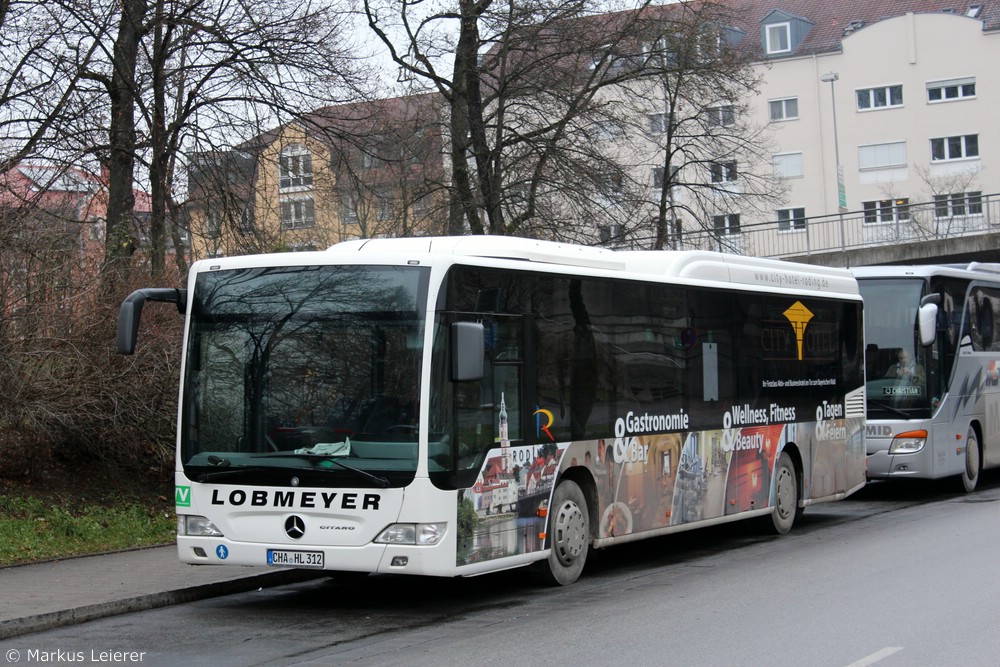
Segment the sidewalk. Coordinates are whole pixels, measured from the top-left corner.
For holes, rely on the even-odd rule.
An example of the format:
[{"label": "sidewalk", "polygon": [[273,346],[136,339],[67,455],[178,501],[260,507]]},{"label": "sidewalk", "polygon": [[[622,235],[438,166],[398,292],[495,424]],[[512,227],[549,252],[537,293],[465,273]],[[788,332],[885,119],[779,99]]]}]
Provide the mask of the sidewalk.
[{"label": "sidewalk", "polygon": [[0,640],[16,636],[119,614],[311,579],[321,575],[313,571],[293,570],[277,570],[265,567],[223,567],[186,565],[178,560],[175,545],[52,561],[0,569]]}]

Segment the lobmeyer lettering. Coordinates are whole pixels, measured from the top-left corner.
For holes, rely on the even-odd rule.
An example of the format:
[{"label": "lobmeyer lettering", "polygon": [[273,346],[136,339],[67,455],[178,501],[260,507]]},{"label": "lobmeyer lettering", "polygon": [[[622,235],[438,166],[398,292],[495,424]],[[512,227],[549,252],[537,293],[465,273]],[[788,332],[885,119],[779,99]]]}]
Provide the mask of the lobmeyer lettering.
[{"label": "lobmeyer lettering", "polygon": [[236,507],[247,505],[255,507],[343,509],[378,510],[381,498],[380,494],[370,493],[361,494],[355,493],[301,491],[277,491],[273,492],[258,489],[248,492],[241,489],[233,489],[227,494],[219,489],[212,489],[211,505],[228,505]]}]

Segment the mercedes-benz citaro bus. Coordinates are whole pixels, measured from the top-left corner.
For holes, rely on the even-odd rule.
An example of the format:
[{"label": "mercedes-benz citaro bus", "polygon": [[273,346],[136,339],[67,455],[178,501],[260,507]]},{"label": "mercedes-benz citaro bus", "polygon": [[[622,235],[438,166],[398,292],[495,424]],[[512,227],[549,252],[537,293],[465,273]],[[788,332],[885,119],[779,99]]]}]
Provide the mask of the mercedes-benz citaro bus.
[{"label": "mercedes-benz citaro bus", "polygon": [[869,477],[885,479],[932,479],[955,477],[967,493],[976,489],[982,469],[1000,467],[1000,265],[973,263],[960,265],[876,266],[854,268],[866,306],[867,374],[867,441]]},{"label": "mercedes-benz citaro bus", "polygon": [[177,548],[182,562],[207,565],[255,565],[355,572],[466,576],[529,565],[554,584],[577,580],[592,549],[739,519],[754,519],[769,531],[785,534],[806,505],[845,497],[865,485],[863,306],[850,271],[705,252],[616,251],[516,238],[471,237],[352,240],[323,251],[207,259],[193,263],[185,289],[138,289],[121,306],[118,349],[133,352],[145,300],[175,302],[186,314],[178,419],[176,472]]}]

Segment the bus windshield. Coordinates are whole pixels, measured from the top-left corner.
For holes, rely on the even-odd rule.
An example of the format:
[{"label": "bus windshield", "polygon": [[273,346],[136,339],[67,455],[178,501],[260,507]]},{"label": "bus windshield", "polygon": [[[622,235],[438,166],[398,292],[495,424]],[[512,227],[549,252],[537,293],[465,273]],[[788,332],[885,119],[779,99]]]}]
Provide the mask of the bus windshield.
[{"label": "bus windshield", "polygon": [[903,418],[915,417],[930,410],[931,404],[927,370],[933,362],[926,347],[919,345],[915,331],[917,312],[926,282],[918,278],[897,279],[868,279],[858,281],[865,305],[866,367],[866,392],[868,415],[870,419]]},{"label": "bus windshield", "polygon": [[199,273],[195,284],[182,401],[182,461],[186,473],[197,481],[328,486],[402,485],[412,480],[417,464],[417,417],[424,314],[421,305],[426,295],[428,270],[416,267],[293,266],[228,270]]}]

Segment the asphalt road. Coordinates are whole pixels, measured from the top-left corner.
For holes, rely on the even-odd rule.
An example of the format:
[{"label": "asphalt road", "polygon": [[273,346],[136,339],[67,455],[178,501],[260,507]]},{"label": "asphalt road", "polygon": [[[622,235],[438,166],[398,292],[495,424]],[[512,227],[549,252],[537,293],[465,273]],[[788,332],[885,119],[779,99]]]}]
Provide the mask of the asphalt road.
[{"label": "asphalt road", "polygon": [[961,665],[1000,666],[1000,529],[1000,476],[993,475],[971,496],[955,494],[938,484],[900,487],[874,483],[848,500],[808,509],[791,534],[780,538],[757,536],[734,524],[604,550],[575,585],[560,589],[540,588],[521,570],[463,580],[380,577],[357,581],[320,580],[116,617],[0,642],[0,657],[13,647],[22,665],[78,655],[107,664],[247,666],[252,665],[596,665],[605,664],[878,667]]}]

